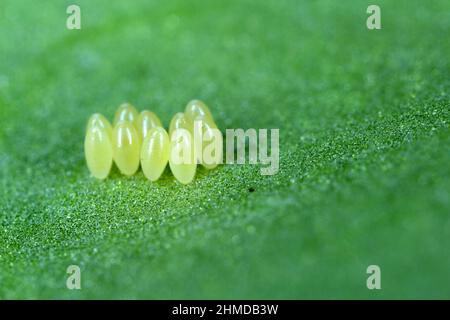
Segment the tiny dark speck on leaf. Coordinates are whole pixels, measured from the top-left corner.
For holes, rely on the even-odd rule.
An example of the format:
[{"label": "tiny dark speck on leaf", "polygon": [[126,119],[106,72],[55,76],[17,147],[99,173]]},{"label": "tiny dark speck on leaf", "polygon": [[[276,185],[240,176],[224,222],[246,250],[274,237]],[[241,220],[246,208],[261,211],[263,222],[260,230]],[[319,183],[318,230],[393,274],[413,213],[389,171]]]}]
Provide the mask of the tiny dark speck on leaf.
[{"label": "tiny dark speck on leaf", "polygon": [[256,190],[252,187],[251,187],[247,190],[250,192],[254,192]]}]

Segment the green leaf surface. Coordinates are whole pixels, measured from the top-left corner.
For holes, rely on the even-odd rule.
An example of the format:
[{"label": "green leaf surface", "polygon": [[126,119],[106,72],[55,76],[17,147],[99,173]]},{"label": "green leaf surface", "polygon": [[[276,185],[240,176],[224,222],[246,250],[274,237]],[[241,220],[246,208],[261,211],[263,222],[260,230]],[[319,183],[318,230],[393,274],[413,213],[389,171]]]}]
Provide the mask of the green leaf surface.
[{"label": "green leaf surface", "polygon": [[[382,30],[368,30],[366,25],[368,1],[223,0],[219,1],[76,1],[81,8],[82,30],[66,30],[66,8],[71,2],[2,0],[0,4],[0,298],[165,298],[192,299],[233,298],[237,299],[280,298],[450,298],[450,178],[450,61],[450,4],[449,0],[426,2],[417,0],[377,1],[382,13]],[[99,111],[111,120],[117,106],[125,100],[156,113],[167,128],[171,117],[195,97],[208,103],[219,128],[278,128],[280,132],[280,170],[275,176],[262,176],[258,165],[223,165],[211,171],[201,169],[191,185],[178,184],[168,169],[156,184],[146,180],[141,171],[131,177],[121,176],[116,167],[106,181],[91,179],[84,160],[83,144],[86,121],[91,114]],[[373,264],[381,266],[382,290],[368,290],[366,267]],[[67,267],[73,264],[80,266],[82,290],[66,289]]]}]

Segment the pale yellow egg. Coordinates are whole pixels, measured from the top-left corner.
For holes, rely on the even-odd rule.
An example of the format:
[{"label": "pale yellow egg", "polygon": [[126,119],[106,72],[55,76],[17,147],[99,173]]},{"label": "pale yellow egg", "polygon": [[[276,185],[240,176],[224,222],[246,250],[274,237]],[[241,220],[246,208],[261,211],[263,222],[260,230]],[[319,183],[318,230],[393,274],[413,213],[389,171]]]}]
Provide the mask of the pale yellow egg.
[{"label": "pale yellow egg", "polygon": [[100,128],[104,129],[107,131],[110,138],[111,140],[112,132],[112,127],[109,121],[102,114],[98,113],[94,113],[89,119],[87,124],[86,129],[87,130],[92,127],[97,126]]},{"label": "pale yellow egg", "polygon": [[132,123],[135,127],[137,131],[138,127],[138,123],[137,121],[139,115],[137,110],[134,106],[129,103],[124,103],[120,105],[116,111],[113,123],[114,127],[118,122],[123,121],[128,121]]},{"label": "pale yellow egg", "polygon": [[132,175],[139,169],[140,155],[140,140],[137,131],[131,122],[127,121],[120,121],[115,126],[113,132],[112,146],[113,152],[113,159],[121,173],[128,176]]},{"label": "pale yellow egg", "polygon": [[194,179],[196,171],[197,161],[194,155],[194,147],[192,134],[189,128],[189,123],[185,118],[183,113],[177,113],[173,118],[170,125],[170,146],[169,165],[173,174],[178,181],[184,184],[188,184]]},{"label": "pale yellow egg", "polygon": [[147,110],[143,110],[139,115],[137,120],[138,128],[138,132],[142,141],[144,140],[149,130],[156,127],[162,127],[162,124],[160,120],[155,113],[152,112]]},{"label": "pale yellow egg", "polygon": [[99,179],[105,179],[109,174],[112,164],[113,157],[112,153],[111,132],[111,126],[107,119],[99,114],[95,114],[88,120],[84,145],[85,157],[88,168],[92,176]]},{"label": "pale yellow egg", "polygon": [[165,129],[161,127],[153,127],[148,132],[143,142],[140,155],[141,165],[144,174],[149,180],[154,181],[158,180],[165,168],[168,162],[170,154],[170,139]]},{"label": "pale yellow egg", "polygon": [[214,122],[214,119],[210,110],[206,104],[203,101],[199,100],[191,100],[186,106],[184,112],[187,120],[191,122],[193,122],[197,116],[203,116],[208,118]]},{"label": "pale yellow egg", "polygon": [[199,164],[200,163],[207,169],[213,169],[223,161],[223,138],[222,134],[215,123],[210,118],[203,115],[203,116],[196,116],[193,126],[194,126],[194,147]]}]

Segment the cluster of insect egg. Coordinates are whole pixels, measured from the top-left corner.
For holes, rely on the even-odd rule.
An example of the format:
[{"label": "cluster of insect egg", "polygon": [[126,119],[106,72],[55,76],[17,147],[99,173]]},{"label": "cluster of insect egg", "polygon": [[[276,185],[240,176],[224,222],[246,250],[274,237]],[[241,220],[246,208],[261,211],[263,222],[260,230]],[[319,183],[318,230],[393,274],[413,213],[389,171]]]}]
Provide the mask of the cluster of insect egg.
[{"label": "cluster of insect egg", "polygon": [[[169,133],[164,129],[159,118],[152,111],[144,110],[140,114],[132,104],[125,103],[120,106],[115,114],[113,127],[103,115],[96,113],[91,116],[88,122],[84,146],[87,165],[89,170],[93,176],[99,179],[105,179],[108,175],[114,161],[121,173],[128,176],[133,175],[141,165],[144,174],[150,181],[158,181],[168,162],[173,174],[177,180],[184,184],[190,183],[194,178],[198,161],[207,169],[212,169],[220,163],[221,157],[222,136],[218,135],[220,150],[217,150],[217,161],[207,163],[193,159],[180,163],[173,160],[173,149],[183,147],[193,151],[196,143],[201,143],[201,141],[194,141],[194,135],[188,135],[180,139],[171,139],[178,129],[184,129],[193,134],[195,121],[199,121],[204,134],[213,129],[218,130],[211,113],[206,105],[197,99],[188,103],[184,112],[176,113],[170,122]],[[195,156],[196,152],[191,152],[191,157]]]}]

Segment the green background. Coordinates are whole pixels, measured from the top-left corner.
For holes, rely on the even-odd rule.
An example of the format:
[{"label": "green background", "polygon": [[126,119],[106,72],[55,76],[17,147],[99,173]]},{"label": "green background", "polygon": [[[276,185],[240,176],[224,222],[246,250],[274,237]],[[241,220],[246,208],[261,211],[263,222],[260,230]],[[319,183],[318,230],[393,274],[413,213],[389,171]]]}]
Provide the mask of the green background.
[{"label": "green background", "polygon": [[[81,8],[82,30],[66,30],[66,7],[74,2],[1,0],[0,11],[0,298],[450,298],[450,204],[449,59],[450,1],[376,1],[381,8],[382,30],[368,31],[366,7],[374,1],[286,1],[282,0],[164,1],[75,1]],[[280,172],[273,176],[261,176],[257,165],[224,165],[210,172],[201,169],[192,185],[179,185],[168,170],[157,184],[147,181],[141,171],[130,179],[120,175],[115,167],[107,181],[90,179],[83,155],[84,129],[90,113],[101,112],[111,120],[116,107],[125,100],[156,112],[166,126],[172,116],[195,97],[208,103],[220,128],[280,128]],[[73,263],[81,267],[82,291],[66,289],[66,268]],[[381,267],[381,291],[366,289],[366,268],[373,263]]]}]

